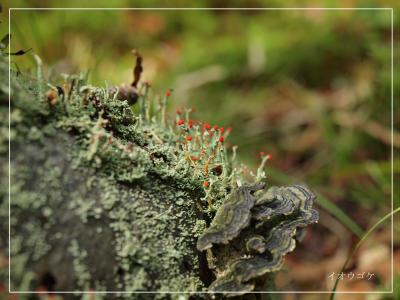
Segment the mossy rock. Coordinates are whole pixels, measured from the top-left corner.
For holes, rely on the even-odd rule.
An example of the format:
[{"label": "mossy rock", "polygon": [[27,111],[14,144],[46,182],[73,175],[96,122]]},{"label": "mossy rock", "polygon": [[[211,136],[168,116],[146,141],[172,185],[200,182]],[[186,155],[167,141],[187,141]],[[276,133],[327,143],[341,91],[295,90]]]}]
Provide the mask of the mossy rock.
[{"label": "mossy rock", "polygon": [[[169,91],[156,105],[148,100],[148,84],[136,90],[140,114],[135,114],[127,100],[120,99],[117,87],[95,87],[88,85],[84,75],[65,76],[63,85],[55,86],[42,79],[39,57],[35,57],[39,64],[36,77],[11,70],[11,112],[10,116],[11,182],[11,290],[76,291],[95,291],[137,292],[132,294],[98,294],[99,298],[176,298],[181,295],[167,292],[185,292],[185,298],[209,298],[212,291],[216,297],[235,296],[248,299],[271,299],[273,294],[251,294],[252,291],[273,291],[273,273],[282,267],[284,255],[295,248],[296,230],[316,221],[319,215],[312,208],[314,196],[305,186],[299,186],[265,189],[263,166],[268,158],[264,158],[254,178],[250,180],[243,175],[243,167],[225,147],[224,142],[230,133],[190,119],[188,111],[176,121],[169,121],[165,114]],[[7,86],[1,84],[0,127],[5,135],[0,138],[0,153],[8,154],[8,105]],[[8,219],[8,181],[2,179],[0,190],[1,218]],[[8,224],[0,224],[0,249],[8,248]],[[1,159],[1,178],[8,178],[8,158],[4,154]],[[0,60],[1,78],[7,78],[8,68],[3,55]],[[8,275],[4,267],[0,272],[3,281]],[[79,294],[67,294],[65,298],[80,298]]]},{"label": "mossy rock", "polygon": [[[130,290],[161,291],[200,290],[204,285],[201,280],[201,273],[208,271],[200,263],[202,255],[195,248],[196,237],[193,235],[197,211],[192,201],[194,196],[192,192],[177,188],[173,183],[149,176],[134,183],[122,184],[92,170],[74,166],[68,152],[78,151],[73,139],[61,131],[52,138],[45,138],[40,144],[33,142],[12,145],[13,152],[11,168],[12,172],[11,233],[12,272],[17,287],[23,283],[24,277],[29,276],[28,270],[33,273],[31,288],[45,284],[46,279],[53,278],[54,282],[45,288],[60,291],[93,289],[106,291]],[[27,255],[26,249],[30,249],[30,257],[23,258]],[[24,272],[18,275],[18,269]]]},{"label": "mossy rock", "polygon": [[[91,147],[85,149],[86,132],[96,124],[99,114],[93,107],[87,106],[80,112],[71,107],[67,113],[60,101],[56,107],[48,106],[40,90],[46,85],[40,85],[13,71],[11,97],[11,209],[11,290],[90,291],[202,291],[212,278],[212,274],[206,266],[205,255],[196,249],[196,232],[199,226],[197,220],[204,218],[195,203],[204,195],[194,186],[182,183],[170,176],[162,176],[150,170],[156,166],[151,159],[126,163],[130,159],[122,153],[91,154],[93,159],[86,159]],[[114,107],[109,106],[109,119],[115,127],[126,129],[124,135],[140,148],[147,142],[138,139],[137,132],[122,116],[128,106],[123,103]],[[7,180],[2,180],[1,193],[1,212],[3,220],[8,219]],[[8,178],[7,139],[2,137],[1,177]],[[8,96],[3,88],[1,107],[2,131],[7,132]],[[8,225],[2,222],[0,248],[6,251],[8,240]],[[2,71],[5,76],[5,64],[2,60]],[[124,138],[114,137],[120,144]],[[116,174],[123,167],[125,172]],[[71,125],[62,126],[62,121]],[[109,156],[101,159],[102,154]]]}]

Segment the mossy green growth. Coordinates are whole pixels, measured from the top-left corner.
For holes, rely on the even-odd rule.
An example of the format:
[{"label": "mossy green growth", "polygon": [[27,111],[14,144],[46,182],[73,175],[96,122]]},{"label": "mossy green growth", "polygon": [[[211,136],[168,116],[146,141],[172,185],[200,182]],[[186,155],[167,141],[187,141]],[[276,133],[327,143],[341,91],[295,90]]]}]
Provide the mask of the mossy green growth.
[{"label": "mossy green growth", "polygon": [[[148,111],[147,119],[142,115],[134,115],[127,101],[118,100],[115,95],[107,88],[100,88],[87,85],[81,77],[72,76],[67,78],[65,85],[70,90],[61,96],[57,95],[57,104],[49,105],[43,113],[53,118],[54,126],[63,130],[78,132],[78,142],[83,150],[74,158],[77,165],[90,165],[120,182],[131,183],[152,174],[164,180],[175,182],[183,189],[195,190],[204,195],[197,204],[206,213],[211,216],[216,211],[230,191],[236,185],[238,180],[243,180],[241,174],[241,168],[235,165],[235,160],[229,158],[223,142],[230,133],[222,129],[207,128],[207,123],[191,121],[188,111],[183,117],[165,123],[165,107],[156,107],[152,116]],[[149,99],[143,99],[142,105],[150,106]],[[161,105],[165,105],[170,99],[165,95]],[[38,99],[44,103],[47,99]]]},{"label": "mossy green growth", "polygon": [[[239,294],[258,288],[251,280],[264,274],[269,261],[255,256],[256,271],[248,264],[249,279],[238,279],[234,266],[240,264],[235,260],[247,250],[232,252],[232,245],[202,252],[214,243],[235,241],[239,247],[246,242],[238,239],[264,233],[256,232],[253,207],[260,198],[246,192],[249,188],[253,192],[264,187],[260,182],[266,177],[263,168],[269,157],[264,156],[260,167],[252,178],[244,178],[242,166],[237,163],[235,155],[236,148],[228,149],[224,145],[231,131],[191,119],[191,110],[178,111],[175,118],[166,116],[166,106],[171,99],[170,90],[158,100],[151,101],[146,83],[138,91],[140,114],[136,114],[128,102],[119,98],[118,87],[95,87],[88,84],[84,75],[65,75],[63,82],[45,82],[41,73],[40,59],[36,57],[39,69],[35,77],[11,70],[11,132],[11,240],[10,251],[13,258],[11,264],[13,290],[42,288],[60,290],[70,290],[184,292],[205,292],[217,275],[213,286],[228,287]],[[225,220],[229,219],[230,211],[224,211],[230,201],[234,202],[231,211],[247,217],[242,226],[227,238]],[[302,219],[295,223],[288,222],[288,233],[283,242],[292,244],[297,224],[304,225]],[[2,217],[7,218],[7,186],[2,180],[1,197]],[[7,131],[7,101],[1,101],[1,132]],[[205,242],[206,247],[199,247],[198,241],[211,231],[215,231],[217,238]],[[5,78],[7,66],[3,56],[0,60],[1,77]],[[6,246],[6,228],[1,227],[1,248]],[[2,137],[0,151],[6,153],[8,140]],[[236,199],[238,189],[247,193],[244,197]],[[2,98],[6,99],[7,90],[2,86]],[[271,201],[281,201],[279,192]],[[269,209],[268,204],[260,203],[262,209]],[[262,241],[269,252],[268,241]],[[276,271],[276,263],[269,271]],[[250,203],[242,206],[244,199]],[[236,228],[232,222],[228,228]],[[166,294],[157,294],[162,299]],[[241,266],[247,263],[240,260]]]},{"label": "mossy green growth", "polygon": [[[11,245],[11,290],[53,289],[57,290],[142,291],[202,291],[205,287],[200,275],[200,255],[195,248],[196,221],[204,219],[209,204],[201,199],[205,195],[200,177],[191,178],[189,168],[182,160],[181,150],[176,144],[177,137],[172,126],[158,127],[155,120],[145,123],[139,116],[135,116],[126,102],[115,99],[107,89],[88,87],[82,76],[67,76],[62,87],[53,89],[52,85],[13,70],[11,74]],[[1,92],[1,130],[7,134],[8,92],[5,86]],[[1,180],[1,218],[8,219],[7,180]],[[1,225],[1,249],[7,253],[7,223]],[[6,80],[8,67],[3,57],[0,61],[1,77]],[[7,135],[1,135],[1,154],[7,153]],[[1,171],[2,178],[7,179],[8,168],[5,154]],[[6,283],[7,271],[2,269],[2,282]],[[49,276],[56,281],[53,285],[45,281]]]},{"label": "mossy green growth", "polygon": [[[203,291],[206,287],[207,276],[212,276],[195,246],[197,238],[207,226],[215,212],[241,176],[232,159],[228,160],[223,140],[230,133],[204,127],[202,123],[190,121],[189,111],[170,121],[165,115],[165,106],[170,100],[166,94],[158,106],[149,105],[149,99],[142,99],[142,104],[146,101],[146,116],[134,114],[126,101],[117,99],[112,89],[89,86],[83,75],[64,76],[64,82],[52,83],[43,81],[39,65],[36,76],[11,70],[11,91],[2,86],[1,131],[7,133],[8,92],[11,92],[11,220],[12,290],[29,290],[43,288],[43,279],[48,272],[58,281],[52,288],[59,290],[85,290],[89,289],[127,291]],[[1,198],[2,217],[8,219],[7,182],[2,180]],[[8,66],[3,56],[1,60],[1,78],[7,78]],[[7,228],[3,227],[1,240],[2,250],[7,246]],[[7,154],[7,135],[2,135],[1,152]],[[2,173],[6,179],[7,163]]]}]

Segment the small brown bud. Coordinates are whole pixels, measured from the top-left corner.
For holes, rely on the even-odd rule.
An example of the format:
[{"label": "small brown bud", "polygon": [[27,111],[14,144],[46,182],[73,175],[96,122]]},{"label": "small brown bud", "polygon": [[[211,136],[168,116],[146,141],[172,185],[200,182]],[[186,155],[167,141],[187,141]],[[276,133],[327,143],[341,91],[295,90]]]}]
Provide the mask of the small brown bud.
[{"label": "small brown bud", "polygon": [[120,100],[127,100],[130,106],[136,103],[138,99],[139,96],[136,88],[131,86],[124,85],[120,85],[122,86],[119,86],[119,89],[117,97]]},{"label": "small brown bud", "polygon": [[58,96],[57,92],[51,89],[46,92],[46,100],[50,106],[55,106],[57,104],[58,100]]}]

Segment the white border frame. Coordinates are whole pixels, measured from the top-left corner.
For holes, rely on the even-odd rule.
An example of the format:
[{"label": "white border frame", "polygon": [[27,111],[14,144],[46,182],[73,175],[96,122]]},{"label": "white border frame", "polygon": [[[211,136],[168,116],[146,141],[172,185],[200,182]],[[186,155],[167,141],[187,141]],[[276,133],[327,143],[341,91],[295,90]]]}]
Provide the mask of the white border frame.
[{"label": "white border frame", "polygon": [[[394,133],[394,112],[393,114],[394,92],[393,84],[394,78],[394,45],[393,41],[394,31],[394,16],[393,7],[386,7],[378,8],[374,7],[352,8],[304,7],[300,8],[207,8],[186,8],[182,7],[178,8],[106,8],[53,8],[44,7],[40,8],[9,8],[9,32],[11,35],[11,11],[14,10],[183,10],[252,10],[347,10],[387,10],[391,12],[391,66],[390,70],[391,76],[391,148],[390,152],[391,162],[391,211],[394,210],[393,192],[394,184],[394,171],[393,167],[394,151],[393,143]],[[8,282],[9,294],[210,294],[231,293],[229,292],[189,292],[167,291],[159,291],[155,292],[149,291],[54,291],[50,292],[46,291],[11,291],[11,224],[10,220],[11,212],[11,178],[10,174],[11,162],[11,122],[10,118],[11,110],[11,55],[9,54],[9,127],[8,134],[9,142],[8,149],[9,155],[8,159],[9,169],[8,175],[9,225],[9,242],[8,246],[9,250],[8,256],[9,274]],[[393,253],[394,241],[393,231],[394,223],[394,216],[392,213],[391,220],[391,291],[335,291],[335,294],[392,294],[394,291],[394,257]],[[333,291],[254,291],[250,293],[265,294],[331,294]],[[11,37],[9,34],[9,49],[11,49]]]}]

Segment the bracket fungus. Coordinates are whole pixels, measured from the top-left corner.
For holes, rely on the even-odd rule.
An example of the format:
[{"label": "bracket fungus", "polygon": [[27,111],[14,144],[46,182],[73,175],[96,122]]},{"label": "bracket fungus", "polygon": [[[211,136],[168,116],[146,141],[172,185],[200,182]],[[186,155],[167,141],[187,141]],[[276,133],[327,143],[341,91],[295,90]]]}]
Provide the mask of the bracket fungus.
[{"label": "bracket fungus", "polygon": [[217,212],[213,222],[212,226],[208,228],[198,240],[197,245],[198,250],[202,251],[211,247],[213,243],[227,243],[238,235],[242,229],[248,226],[251,218],[250,210],[254,205],[255,199],[252,193],[264,187],[261,185],[257,185],[253,187],[248,187],[246,186],[240,187],[230,195]]},{"label": "bracket fungus", "polygon": [[273,186],[265,191],[263,183],[251,186],[242,186],[232,192],[218,210],[209,228],[204,231],[197,241],[197,247],[199,251],[208,250],[208,255],[213,257],[213,268],[216,274],[216,279],[210,286],[208,290],[218,292],[229,292],[228,297],[252,291],[256,287],[255,279],[259,278],[267,273],[278,271],[283,264],[284,256],[295,248],[296,231],[301,228],[318,221],[318,212],[312,208],[315,196],[305,185],[296,185],[285,187],[279,187]]}]

